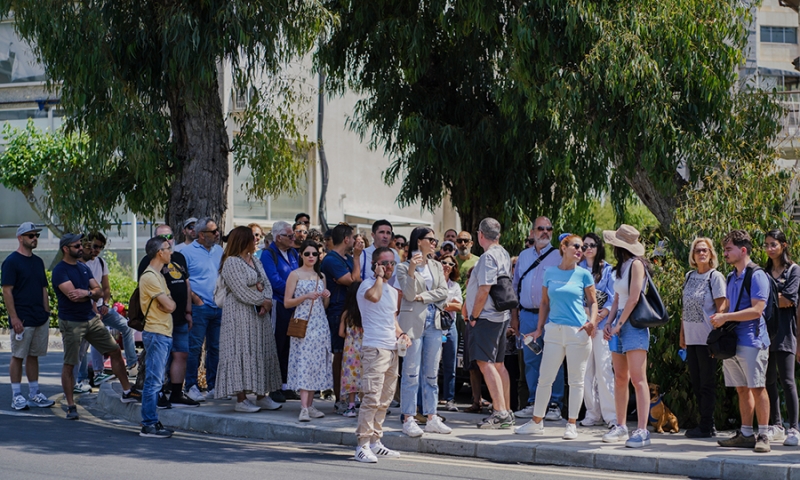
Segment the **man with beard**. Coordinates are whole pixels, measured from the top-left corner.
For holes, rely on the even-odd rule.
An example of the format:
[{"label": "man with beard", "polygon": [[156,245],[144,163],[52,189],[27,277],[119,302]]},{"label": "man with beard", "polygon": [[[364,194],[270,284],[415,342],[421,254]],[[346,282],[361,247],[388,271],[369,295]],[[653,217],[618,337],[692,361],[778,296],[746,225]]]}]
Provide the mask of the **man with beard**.
[{"label": "man with beard", "polygon": [[[371,260],[373,252],[378,248],[385,247],[389,247],[393,237],[393,226],[388,220],[382,219],[374,222],[372,226],[372,234],[373,244],[364,249],[360,257],[361,261],[361,279],[371,278],[375,278],[375,275],[371,268]],[[401,263],[401,257],[395,250],[391,250],[394,254],[396,264]]]}]

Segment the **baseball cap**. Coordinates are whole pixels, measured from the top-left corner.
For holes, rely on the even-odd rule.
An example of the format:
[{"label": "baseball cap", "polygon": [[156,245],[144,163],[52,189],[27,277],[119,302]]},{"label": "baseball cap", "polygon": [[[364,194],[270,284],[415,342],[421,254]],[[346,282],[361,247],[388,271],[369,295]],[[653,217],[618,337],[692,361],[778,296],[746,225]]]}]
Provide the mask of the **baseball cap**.
[{"label": "baseball cap", "polygon": [[37,228],[33,222],[23,222],[18,228],[16,232],[16,236],[20,236],[26,233],[33,232],[38,232],[42,230],[42,228]]},{"label": "baseball cap", "polygon": [[191,217],[186,220],[185,220],[183,224],[183,228],[187,228],[190,224],[192,224],[196,223],[198,219],[194,217]]},{"label": "baseball cap", "polygon": [[80,240],[85,236],[82,234],[66,233],[60,240],[59,244],[59,248],[63,248],[62,247]]},{"label": "baseball cap", "polygon": [[450,246],[454,251],[455,249],[455,244],[451,241],[444,241],[441,245],[440,249],[444,249],[445,246]]}]

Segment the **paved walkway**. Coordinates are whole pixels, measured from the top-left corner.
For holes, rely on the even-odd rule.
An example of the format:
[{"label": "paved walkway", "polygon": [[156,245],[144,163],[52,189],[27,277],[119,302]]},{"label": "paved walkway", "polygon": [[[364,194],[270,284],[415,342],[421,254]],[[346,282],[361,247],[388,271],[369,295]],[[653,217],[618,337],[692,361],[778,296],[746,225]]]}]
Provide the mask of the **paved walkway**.
[{"label": "paved walkway", "polygon": [[[603,444],[600,438],[606,430],[602,427],[578,427],[579,439],[567,441],[561,439],[565,422],[546,422],[545,436],[520,436],[508,430],[478,430],[475,426],[481,417],[475,414],[442,412],[453,431],[450,435],[426,434],[416,440],[401,434],[398,411],[387,417],[384,442],[388,447],[403,451],[483,458],[499,462],[547,464],[649,473],[657,473],[706,478],[741,479],[745,478],[770,479],[800,479],[800,448],[773,443],[771,454],[758,454],[749,450],[722,449],[716,445],[716,439],[688,439],[682,434],[651,434],[652,445],[641,449],[628,449],[622,444]],[[233,412],[234,401],[214,400],[205,402],[200,408],[159,410],[160,420],[166,427],[239,437],[356,446],[355,430],[357,419],[332,414],[333,403],[316,400],[314,405],[328,416],[302,424],[297,419],[300,407],[299,401],[288,401],[279,411],[263,411],[253,414]],[[135,423],[141,421],[139,404],[121,404],[119,384],[103,384],[99,394],[96,406],[108,413]]]}]

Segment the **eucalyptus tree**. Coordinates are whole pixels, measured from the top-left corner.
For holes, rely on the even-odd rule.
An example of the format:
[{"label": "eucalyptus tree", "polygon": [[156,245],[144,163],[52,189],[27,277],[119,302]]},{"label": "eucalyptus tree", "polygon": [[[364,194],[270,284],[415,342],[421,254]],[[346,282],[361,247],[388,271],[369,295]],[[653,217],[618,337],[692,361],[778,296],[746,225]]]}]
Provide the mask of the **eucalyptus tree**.
[{"label": "eucalyptus tree", "polygon": [[[253,177],[247,184],[248,194],[261,197],[271,192],[296,189],[299,176],[304,172],[304,151],[309,147],[300,129],[305,118],[294,113],[293,103],[300,94],[293,80],[281,74],[288,60],[309,51],[328,17],[321,5],[312,0],[286,1],[206,0],[201,2],[156,0],[94,0],[82,2],[51,0],[1,0],[2,12],[13,17],[18,34],[31,43],[49,78],[49,86],[58,92],[68,132],[79,131],[88,136],[87,161],[94,174],[106,179],[104,202],[122,204],[149,219],[163,213],[176,232],[182,217],[211,215],[221,219],[228,203],[229,152],[234,151],[234,168],[249,167]],[[235,90],[248,93],[246,109],[238,118],[237,133],[231,146],[221,101],[221,65],[230,64]]]}]

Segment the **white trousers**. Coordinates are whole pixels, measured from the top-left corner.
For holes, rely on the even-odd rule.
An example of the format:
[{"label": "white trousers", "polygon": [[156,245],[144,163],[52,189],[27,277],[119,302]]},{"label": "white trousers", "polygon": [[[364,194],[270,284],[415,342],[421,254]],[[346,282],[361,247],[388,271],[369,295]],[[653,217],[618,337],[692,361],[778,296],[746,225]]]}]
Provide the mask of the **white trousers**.
[{"label": "white trousers", "polygon": [[551,322],[545,325],[544,346],[533,416],[538,417],[543,417],[548,406],[553,384],[559,369],[565,358],[567,359],[568,377],[570,390],[569,401],[569,418],[577,418],[584,396],[584,380],[587,361],[591,353],[591,340],[585,331],[579,331],[579,327],[560,325]]},{"label": "white trousers", "polygon": [[592,340],[592,352],[588,359],[586,368],[584,394],[584,401],[587,419],[596,420],[602,419],[607,423],[616,421],[616,411],[614,397],[614,375],[612,366],[611,353],[607,342],[603,337],[603,332],[599,330]]}]

